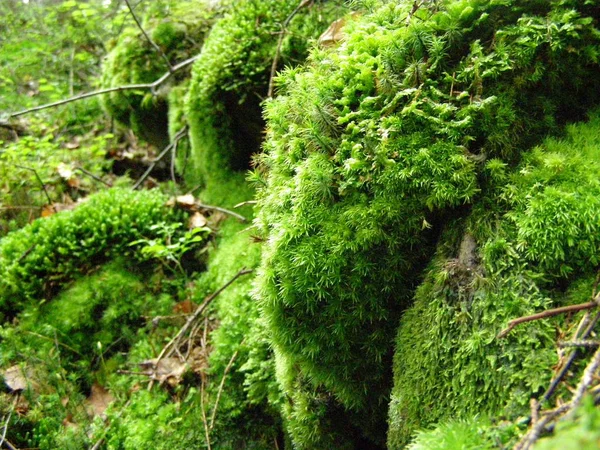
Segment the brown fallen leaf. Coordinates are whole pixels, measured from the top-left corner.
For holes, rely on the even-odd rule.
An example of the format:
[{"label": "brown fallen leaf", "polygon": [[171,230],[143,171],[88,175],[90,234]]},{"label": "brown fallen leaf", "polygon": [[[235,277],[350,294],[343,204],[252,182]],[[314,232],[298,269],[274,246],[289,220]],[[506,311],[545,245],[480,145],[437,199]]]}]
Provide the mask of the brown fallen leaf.
[{"label": "brown fallen leaf", "polygon": [[103,417],[106,409],[114,400],[114,398],[111,393],[98,383],[94,383],[91,388],[90,396],[85,401],[85,408],[88,415],[91,418],[99,416]]},{"label": "brown fallen leaf", "polygon": [[[346,18],[340,18],[332,23],[326,31],[320,36],[318,40],[318,44],[322,47],[330,47],[342,41],[345,37],[346,33],[342,30],[346,24]],[[351,13],[351,18],[357,17],[360,13],[355,12]]]},{"label": "brown fallen leaf", "polygon": [[13,392],[23,391],[32,384],[32,371],[27,367],[22,367],[18,365],[15,365],[10,367],[3,372],[1,374],[7,387]]},{"label": "brown fallen leaf", "polygon": [[157,364],[157,359],[150,359],[138,364],[152,380],[157,381],[161,384],[166,382],[171,386],[175,387],[180,383],[184,375],[189,368],[185,362],[181,362],[179,358],[174,357],[162,358]]},{"label": "brown fallen leaf", "polygon": [[176,303],[173,308],[173,313],[176,314],[190,314],[194,312],[197,306],[197,304],[188,299],[180,302]]},{"label": "brown fallen leaf", "polygon": [[201,228],[206,226],[208,222],[207,218],[201,213],[199,212],[195,212],[190,218],[188,224],[188,228],[191,230],[197,228]]}]

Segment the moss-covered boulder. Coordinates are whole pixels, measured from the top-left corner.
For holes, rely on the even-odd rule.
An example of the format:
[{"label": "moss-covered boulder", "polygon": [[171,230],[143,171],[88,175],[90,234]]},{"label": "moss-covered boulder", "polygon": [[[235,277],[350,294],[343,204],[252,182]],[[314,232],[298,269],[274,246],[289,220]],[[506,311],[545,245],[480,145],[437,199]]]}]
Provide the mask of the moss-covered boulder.
[{"label": "moss-covered boulder", "polygon": [[[173,66],[200,53],[206,35],[214,22],[225,7],[219,3],[204,1],[167,1],[151,5],[145,13],[142,25],[144,30]],[[170,89],[189,77],[189,70],[184,69],[173,74],[169,80],[154,91],[140,89],[113,92],[103,97],[103,104],[108,113],[120,123],[133,129],[141,138],[159,147],[163,147],[169,142],[168,123]],[[112,45],[103,65],[101,85],[104,89],[135,84],[152,83],[169,71],[166,61],[148,41],[139,29],[132,24],[124,30]]]},{"label": "moss-covered boulder", "polygon": [[[295,0],[243,0],[238,2],[216,23],[206,41],[199,59],[194,65],[187,103],[187,110],[193,154],[193,169],[198,179],[205,184],[222,181],[228,177],[231,171],[246,171],[249,167],[252,154],[260,150],[264,126],[261,104],[267,95],[273,59],[278,58],[278,68],[298,64],[306,58],[310,40],[319,36],[328,26],[332,20],[344,14],[346,9],[335,2],[323,1],[310,3],[297,10],[295,15],[291,17],[287,29],[282,28],[283,24],[300,3]],[[281,33],[285,33],[280,48],[278,44]]]},{"label": "moss-covered boulder", "polygon": [[550,139],[524,155],[521,164],[512,170],[498,160],[491,160],[486,165],[488,175],[495,188],[473,208],[472,214],[464,221],[449,224],[450,233],[441,239],[437,256],[415,296],[415,304],[404,314],[397,339],[394,388],[390,408],[389,448],[402,448],[416,430],[450,418],[467,418],[477,415],[494,415],[512,419],[528,413],[530,399],[543,393],[549,384],[552,373],[550,369],[556,364],[556,335],[559,326],[565,329],[562,318],[545,319],[520,325],[504,338],[497,337],[509,320],[555,307],[590,301],[600,250],[600,182],[600,119],[595,115],[589,123],[569,126],[563,140]]},{"label": "moss-covered boulder", "polygon": [[[258,223],[266,242],[255,290],[277,355],[278,378],[287,397],[285,419],[295,445],[300,448],[326,448],[337,435],[339,449],[384,444],[385,421],[391,378],[389,370],[394,337],[401,312],[412,304],[415,288],[443,230],[464,226],[458,218],[469,215],[469,206],[488,198],[489,184],[485,160],[512,166],[526,149],[550,133],[558,132],[565,121],[581,118],[589,106],[597,103],[600,44],[595,6],[565,1],[524,2],[466,0],[424,3],[380,1],[364,2],[367,11],[346,23],[344,41],[334,49],[313,50],[305,68],[288,69],[279,77],[279,96],[266,104],[267,140],[254,177],[260,182]],[[489,316],[495,308],[490,297],[480,320],[496,320],[548,304],[546,294],[537,286],[535,275],[523,270],[518,291],[510,290],[514,280],[510,275],[496,280],[514,295],[512,308],[499,316]],[[535,301],[521,303],[519,295],[530,291]],[[541,347],[552,331],[548,328],[541,331]],[[428,299],[426,283],[418,292]],[[456,321],[452,311],[444,320]],[[412,317],[424,326],[429,322]]]}]

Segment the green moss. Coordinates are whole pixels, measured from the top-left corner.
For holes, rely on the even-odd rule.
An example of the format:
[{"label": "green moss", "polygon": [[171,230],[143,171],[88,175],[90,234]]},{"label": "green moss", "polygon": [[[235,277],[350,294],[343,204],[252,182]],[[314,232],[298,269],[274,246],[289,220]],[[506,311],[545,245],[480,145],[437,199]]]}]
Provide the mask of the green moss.
[{"label": "green moss", "polygon": [[[224,17],[216,23],[206,41],[199,60],[195,63],[188,98],[188,110],[195,172],[199,180],[209,185],[212,180],[219,182],[226,178],[231,170],[246,170],[249,166],[250,156],[260,148],[264,126],[260,105],[267,93],[271,66],[276,50],[281,24],[299,3],[295,0],[275,1],[242,0],[236,3]],[[306,57],[308,39],[317,37],[343,8],[324,2],[316,2],[307,8],[303,8],[290,23],[281,50],[280,66],[296,64]]]},{"label": "green moss", "polygon": [[[599,182],[600,121],[595,114],[589,123],[567,126],[567,136],[561,140],[550,139],[524,155],[522,163],[510,173],[496,178],[497,185],[464,223],[450,224],[448,229],[467,229],[461,248],[451,239],[442,237],[436,259],[415,295],[415,304],[403,316],[398,336],[394,366],[395,385],[390,406],[389,448],[402,448],[415,430],[450,417],[466,418],[478,414],[500,415],[513,419],[528,412],[529,399],[542,393],[550,381],[552,367],[556,362],[555,337],[560,318],[547,319],[520,325],[503,340],[496,337],[509,320],[558,306],[589,301],[599,254],[596,240],[600,209],[597,201]],[[561,209],[561,199],[576,198],[569,208]],[[494,226],[481,225],[490,220]]]},{"label": "green moss", "polygon": [[23,228],[4,237],[0,243],[0,312],[9,317],[16,315],[28,301],[49,298],[56,293],[63,283],[70,280],[77,274],[86,272],[116,256],[134,252],[127,244],[139,239],[150,239],[160,232],[152,227],[165,221],[177,221],[180,214],[165,206],[166,197],[155,191],[136,192],[126,189],[112,189],[90,196],[88,200],[73,210],[58,213],[48,218],[37,220]]},{"label": "green moss", "polygon": [[[143,25],[144,29],[167,57],[172,66],[200,52],[205,37],[216,18],[221,12],[219,8],[191,1],[170,1],[162,5],[154,5],[147,11]],[[103,104],[108,113],[119,122],[131,128],[141,137],[147,141],[163,148],[168,142],[168,127],[169,93],[170,89],[185,80],[187,76],[184,70],[174,74],[171,80],[164,84],[155,92],[141,90],[119,91],[113,92],[103,97]],[[101,84],[104,89],[132,84],[151,83],[169,71],[164,60],[142,34],[140,30],[132,26],[123,31],[107,56],[103,67]]]},{"label": "green moss", "polygon": [[[312,50],[307,67],[286,70],[279,78],[279,96],[266,104],[267,138],[255,177],[260,184],[258,224],[267,242],[256,286],[256,296],[261,305],[273,344],[297,382],[282,384],[327,396],[332,417],[346,414],[345,430],[351,424],[379,445],[386,430],[382,420],[390,385],[389,354],[401,311],[410,305],[418,277],[449,217],[466,214],[464,205],[484,200],[490,187],[482,161],[494,157],[510,168],[526,147],[559,130],[563,121],[579,118],[597,99],[599,40],[594,9],[558,2],[456,1],[426,3],[413,11],[414,1],[397,2],[371,2],[371,11],[347,23],[345,43],[331,50]],[[514,298],[498,298],[494,301],[516,303],[515,309],[495,316],[506,320],[510,315],[548,304],[544,293],[536,292],[535,272],[520,271],[498,281],[499,285],[517,289]],[[290,406],[289,423],[311,423],[310,414],[324,415],[317,409]],[[481,333],[472,344],[479,353],[494,334]],[[493,316],[494,302],[486,296],[481,321]],[[550,360],[542,353],[539,361],[524,361],[526,371]],[[533,296],[529,307],[518,306],[520,294]],[[453,322],[456,306],[446,310],[443,321]],[[297,447],[316,447],[316,440],[294,442]],[[521,227],[524,240],[532,230],[523,218]],[[542,342],[550,338],[550,328],[540,331]],[[424,287],[418,295],[424,298],[434,294]],[[539,258],[540,251],[531,248],[530,259]],[[525,278],[521,288],[515,284],[518,277]]]}]

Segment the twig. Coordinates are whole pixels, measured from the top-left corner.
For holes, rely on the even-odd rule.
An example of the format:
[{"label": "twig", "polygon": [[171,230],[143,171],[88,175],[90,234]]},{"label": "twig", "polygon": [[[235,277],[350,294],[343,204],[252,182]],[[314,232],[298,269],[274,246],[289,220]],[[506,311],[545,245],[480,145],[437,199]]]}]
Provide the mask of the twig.
[{"label": "twig", "polygon": [[208,450],[211,450],[210,437],[210,432],[207,421],[206,414],[204,399],[205,393],[205,385],[204,376],[201,379],[201,388],[200,403],[201,407],[202,419],[204,427],[207,446]]},{"label": "twig", "polygon": [[174,70],[171,64],[166,55],[160,48],[150,37],[146,32],[142,26],[133,10],[128,0],[124,0],[136,24],[148,42],[163,59],[166,63],[170,73]]},{"label": "twig", "polygon": [[558,348],[580,347],[587,348],[596,348],[600,346],[600,341],[588,340],[576,340],[572,341],[558,341]]},{"label": "twig", "polygon": [[9,442],[9,441],[5,439],[3,443],[8,449],[9,450],[19,450],[14,446]]},{"label": "twig", "polygon": [[112,187],[112,184],[106,181],[89,171],[79,166],[74,169],[80,171],[84,174],[97,181],[102,183],[108,187]]},{"label": "twig", "polygon": [[[252,273],[253,269],[243,269],[241,270],[219,289],[205,299],[201,305],[196,310],[193,315],[189,316],[185,323],[174,337],[164,347],[154,363],[156,367],[165,356],[172,354],[174,348],[178,347],[183,335],[187,332],[190,327],[206,310],[213,300],[232,284],[241,276]],[[151,383],[149,389],[154,385]]]},{"label": "twig", "polygon": [[548,424],[559,416],[565,413],[573,414],[580,404],[585,394],[588,390],[594,379],[594,375],[600,366],[600,347],[595,353],[591,361],[587,366],[581,379],[570,402],[548,412],[539,420],[533,425],[531,429],[514,448],[514,450],[529,450],[538,439]]},{"label": "twig", "polygon": [[212,430],[213,429],[219,403],[221,395],[223,390],[226,377],[231,369],[232,365],[238,354],[239,349],[235,351],[226,367],[222,377],[218,390],[214,406],[211,417],[209,429]]},{"label": "twig", "polygon": [[5,441],[5,440],[9,424],[12,417],[12,415],[14,408],[14,402],[13,405],[11,409],[5,422],[4,423],[2,436],[0,438],[0,448]]},{"label": "twig", "polygon": [[236,218],[241,222],[248,222],[248,220],[243,216],[239,214],[221,207],[203,204],[203,203],[196,202],[196,206],[201,209],[214,210],[230,215]]},{"label": "twig", "polygon": [[36,248],[37,244],[38,243],[35,243],[29,247],[19,258],[17,261],[17,264],[19,264]]},{"label": "twig", "polygon": [[257,204],[257,201],[255,200],[251,200],[247,201],[241,202],[237,204],[232,208],[236,209],[243,206],[249,205],[253,205]]},{"label": "twig", "polygon": [[162,152],[158,155],[147,169],[134,185],[132,188],[134,190],[138,189],[141,184],[145,181],[152,171],[156,165],[173,147],[181,139],[187,134],[187,124],[176,134],[172,142],[164,148]]},{"label": "twig", "polygon": [[159,86],[167,80],[176,72],[193,63],[201,55],[196,55],[172,67],[172,70],[166,73],[152,83],[145,83],[126,85],[103,89],[80,94],[76,96],[54,102],[23,110],[10,114],[6,117],[9,119],[30,113],[70,103],[76,101],[108,93],[131,90],[150,89],[153,93],[158,86]]},{"label": "twig", "polygon": [[593,308],[598,306],[597,301],[591,301],[586,303],[561,307],[544,311],[540,313],[522,317],[509,321],[508,327],[500,332],[497,336],[497,338],[504,338],[516,325],[527,322],[541,319],[571,312],[574,312]]},{"label": "twig", "polygon": [[[542,397],[542,401],[546,401],[550,399],[559,384],[570,369],[571,366],[579,353],[579,349],[575,348],[569,357],[567,361],[563,363],[561,369],[551,382],[550,385]],[[587,339],[592,332],[594,327],[600,319],[600,313],[597,313],[592,321],[590,322],[587,313],[581,322],[588,322],[587,326],[580,337],[582,339]]]},{"label": "twig", "polygon": [[33,171],[42,188],[48,201],[49,205],[53,206],[52,205],[52,201],[47,191],[44,183],[38,173],[35,169],[30,167],[17,164],[14,164],[14,166],[27,170]]},{"label": "twig", "polygon": [[287,18],[286,18],[281,27],[275,55],[273,59],[271,69],[267,97],[270,98],[273,96],[274,84],[274,80],[280,56],[281,56],[281,49],[285,35],[287,34],[287,28],[294,17],[302,8],[306,7],[311,4],[313,0],[302,0],[298,5]]},{"label": "twig", "polygon": [[175,141],[172,150],[171,155],[170,172],[171,178],[174,184],[176,184],[175,169],[176,155],[177,153],[178,141]]}]

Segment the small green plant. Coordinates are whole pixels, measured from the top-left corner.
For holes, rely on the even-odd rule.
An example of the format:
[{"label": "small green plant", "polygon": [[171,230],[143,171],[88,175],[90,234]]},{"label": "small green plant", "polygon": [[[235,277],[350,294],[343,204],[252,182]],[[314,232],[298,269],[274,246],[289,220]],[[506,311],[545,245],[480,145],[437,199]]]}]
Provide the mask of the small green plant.
[{"label": "small green plant", "polygon": [[171,223],[161,222],[151,226],[149,230],[156,237],[152,239],[141,239],[131,242],[129,246],[137,246],[141,259],[158,259],[166,267],[172,270],[171,265],[175,265],[182,275],[187,275],[180,261],[182,256],[201,242],[206,242],[208,236],[211,232],[210,228],[204,227],[194,228],[187,231],[182,235],[177,231],[184,225],[180,223]]}]

